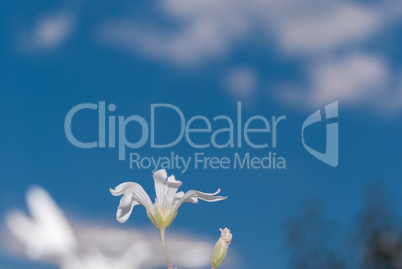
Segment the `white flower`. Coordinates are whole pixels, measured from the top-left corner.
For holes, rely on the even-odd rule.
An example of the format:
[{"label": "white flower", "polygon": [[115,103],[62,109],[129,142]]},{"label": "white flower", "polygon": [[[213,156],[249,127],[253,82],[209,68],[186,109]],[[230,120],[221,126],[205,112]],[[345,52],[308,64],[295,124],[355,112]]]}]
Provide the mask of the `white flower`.
[{"label": "white flower", "polygon": [[162,169],[155,172],[153,176],[155,185],[156,197],[154,204],[141,186],[134,182],[126,182],[119,185],[114,189],[110,189],[112,195],[117,196],[123,195],[120,202],[117,212],[116,217],[119,222],[124,223],[129,217],[135,205],[143,205],[146,209],[148,216],[155,226],[160,230],[164,230],[170,226],[175,218],[179,207],[185,202],[193,203],[197,203],[199,199],[210,202],[220,201],[226,199],[226,197],[214,196],[220,192],[220,188],[214,193],[205,193],[193,190],[186,192],[177,192],[178,188],[182,185],[182,182],[175,179],[173,175],[168,177],[165,169]]},{"label": "white flower", "polygon": [[45,190],[39,187],[34,187],[29,190],[27,197],[28,207],[31,213],[32,219],[19,211],[11,211],[6,215],[5,222],[11,232],[24,243],[27,255],[31,258],[36,259],[50,259],[57,256],[71,255],[77,247],[78,243],[74,233],[69,223],[63,213]]},{"label": "white flower", "polygon": [[[79,220],[75,223],[70,223],[65,215],[46,191],[38,186],[29,190],[27,196],[28,207],[30,212],[30,217],[19,211],[13,211],[7,214],[5,219],[7,226],[14,236],[9,239],[18,239],[25,247],[26,254],[33,259],[50,263],[61,269],[126,269],[159,268],[165,264],[162,248],[154,247],[161,240],[151,232],[131,229],[121,229],[109,227],[105,224],[84,219]],[[177,266],[188,268],[199,268],[207,265],[207,260],[212,246],[208,243],[187,235],[173,234],[170,244],[171,255]],[[0,248],[12,249],[18,253],[25,250],[14,240],[2,240],[0,244]]]}]

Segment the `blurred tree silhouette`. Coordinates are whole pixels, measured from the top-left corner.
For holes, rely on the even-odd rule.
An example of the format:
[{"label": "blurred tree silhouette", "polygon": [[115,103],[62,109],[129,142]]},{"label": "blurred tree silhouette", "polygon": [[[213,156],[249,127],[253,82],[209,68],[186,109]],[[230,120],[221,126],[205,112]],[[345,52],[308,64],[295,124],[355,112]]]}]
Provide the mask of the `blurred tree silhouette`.
[{"label": "blurred tree silhouette", "polygon": [[357,246],[362,249],[363,260],[361,267],[368,269],[398,269],[402,268],[402,227],[401,222],[394,209],[393,203],[388,200],[384,188],[381,184],[377,183],[369,187],[364,209],[357,216],[357,234],[356,238]]},{"label": "blurred tree silhouette", "polygon": [[308,204],[300,215],[287,221],[287,242],[292,251],[290,263],[290,268],[301,269],[370,269],[402,269],[402,224],[381,183],[377,183],[370,186],[367,190],[366,200],[362,209],[351,222],[353,224],[343,229],[335,223],[325,219],[321,209],[317,202]]},{"label": "blurred tree silhouette", "polygon": [[342,256],[336,248],[335,244],[337,225],[333,222],[324,220],[320,208],[317,203],[310,203],[301,214],[301,215],[287,222],[288,231],[287,240],[289,246],[294,250],[291,259],[291,268],[302,269],[346,269],[347,267]]}]

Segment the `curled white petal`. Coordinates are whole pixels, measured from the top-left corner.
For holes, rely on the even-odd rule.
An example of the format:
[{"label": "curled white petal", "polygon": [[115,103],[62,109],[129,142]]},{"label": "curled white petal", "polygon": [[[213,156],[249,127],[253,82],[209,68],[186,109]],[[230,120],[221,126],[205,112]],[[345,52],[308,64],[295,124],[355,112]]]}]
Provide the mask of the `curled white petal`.
[{"label": "curled white petal", "polygon": [[114,189],[110,189],[111,194],[115,196],[126,195],[132,195],[132,201],[142,205],[146,208],[147,211],[152,212],[153,208],[153,205],[148,195],[142,187],[138,184],[134,182],[126,182],[119,185]]},{"label": "curled white petal", "polygon": [[161,170],[157,170],[153,175],[154,180],[165,181],[166,181],[167,177],[168,177],[167,175],[167,171],[164,169],[159,169]]},{"label": "curled white petal", "polygon": [[139,204],[136,200],[133,199],[133,194],[126,194],[121,198],[120,203],[116,214],[116,218],[118,222],[122,223],[126,222],[131,214],[134,207],[135,206]]},{"label": "curled white petal", "polygon": [[[185,193],[182,191],[180,192],[178,192],[175,197],[175,200],[178,201],[183,197]],[[186,202],[193,203],[198,203],[198,199],[193,197],[188,197]]]},{"label": "curled white petal", "polygon": [[171,176],[167,178],[166,182],[169,188],[173,188],[178,189],[182,184],[182,182],[178,180],[175,179],[174,175],[171,175]]},{"label": "curled white petal", "polygon": [[191,190],[187,192],[177,201],[176,208],[177,209],[185,202],[193,203],[197,203],[199,198],[200,199],[209,202],[211,202],[220,201],[225,199],[228,197],[220,196],[214,196],[216,195],[220,192],[220,188],[214,193],[204,193],[199,191],[193,190]]}]

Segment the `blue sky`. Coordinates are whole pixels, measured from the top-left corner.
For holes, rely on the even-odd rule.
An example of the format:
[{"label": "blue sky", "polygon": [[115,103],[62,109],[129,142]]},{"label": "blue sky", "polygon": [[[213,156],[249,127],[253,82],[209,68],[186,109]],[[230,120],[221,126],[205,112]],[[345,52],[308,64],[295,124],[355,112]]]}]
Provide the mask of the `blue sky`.
[{"label": "blue sky", "polygon": [[[128,151],[147,156],[166,156],[172,151],[186,157],[200,151],[212,156],[231,156],[236,152],[264,156],[271,150],[286,158],[286,170],[189,169],[184,175],[178,170],[168,170],[184,183],[181,190],[195,189],[210,192],[220,188],[229,199],[215,204],[201,202],[197,205],[186,204],[181,208],[171,230],[179,233],[183,231],[216,241],[218,228],[229,227],[234,234],[231,248],[241,262],[231,268],[289,268],[290,255],[286,240],[286,221],[303,209],[303,205],[315,199],[322,205],[325,217],[346,226],[361,208],[367,185],[380,179],[401,213],[402,183],[400,179],[402,121],[400,117],[402,104],[401,57],[399,45],[401,38],[400,13],[391,1],[363,3],[347,1],[317,5],[307,0],[302,8],[294,0],[283,6],[255,1],[224,1],[219,5],[211,2],[171,0],[140,4],[124,0],[119,5],[93,2],[60,4],[49,0],[40,4],[27,1],[2,3],[0,10],[1,31],[0,54],[0,216],[12,208],[25,209],[25,191],[34,184],[44,187],[67,214],[73,218],[125,227],[143,228],[152,226],[143,208],[136,208],[127,224],[118,224],[114,219],[118,198],[111,196],[108,189],[124,181],[137,181],[153,198],[154,190],[151,170],[130,170],[128,161],[119,161],[116,149],[78,149],[68,142],[64,132],[64,119],[69,110],[80,103],[114,103],[117,107],[115,114],[123,116],[140,115],[149,121],[151,104],[168,103],[179,107],[187,117],[202,115],[210,119],[219,115],[236,116],[237,100],[242,102],[244,120],[256,114],[268,117],[286,115],[278,130],[278,145],[276,149],[254,149],[250,147],[196,150],[183,141],[170,149],[151,149],[148,142],[143,148]],[[301,140],[301,124],[313,112],[339,99],[339,167],[333,168],[317,160],[304,149]],[[97,114],[90,112],[78,120],[74,128],[83,140],[97,136]],[[162,131],[156,136],[163,138],[175,137],[178,126],[172,115],[163,114],[160,122]],[[325,142],[325,125],[319,124],[307,134],[307,142],[322,150]],[[17,260],[4,254],[0,256],[1,268],[22,268],[27,262],[30,268],[49,268],[43,264]],[[138,130],[134,128],[127,132],[134,136]],[[199,136],[197,141],[204,142],[207,138]],[[257,141],[264,141],[265,137],[259,136]]]}]

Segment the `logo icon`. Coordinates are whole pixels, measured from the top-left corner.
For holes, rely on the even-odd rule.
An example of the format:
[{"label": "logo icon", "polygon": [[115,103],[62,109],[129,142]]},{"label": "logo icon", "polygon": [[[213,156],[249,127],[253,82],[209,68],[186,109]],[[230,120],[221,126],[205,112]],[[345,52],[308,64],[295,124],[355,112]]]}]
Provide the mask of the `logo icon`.
[{"label": "logo icon", "polygon": [[[339,145],[338,132],[338,122],[332,122],[326,124],[326,146],[325,153],[322,153],[312,148],[305,143],[304,136],[304,132],[305,128],[311,125],[322,121],[321,110],[317,110],[304,121],[302,128],[302,142],[307,151],[315,157],[321,161],[333,167],[337,167],[339,160],[339,150],[338,143]],[[338,118],[338,101],[336,101],[326,106],[325,107],[325,120],[329,120],[331,119]]]}]

